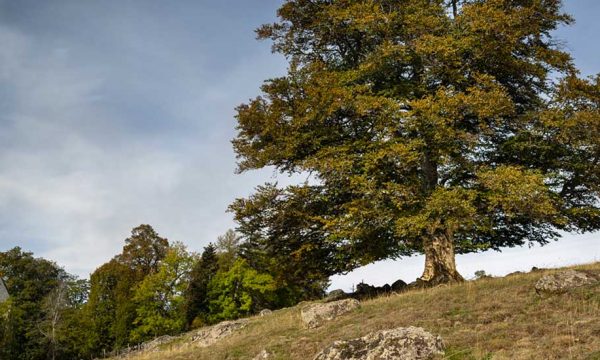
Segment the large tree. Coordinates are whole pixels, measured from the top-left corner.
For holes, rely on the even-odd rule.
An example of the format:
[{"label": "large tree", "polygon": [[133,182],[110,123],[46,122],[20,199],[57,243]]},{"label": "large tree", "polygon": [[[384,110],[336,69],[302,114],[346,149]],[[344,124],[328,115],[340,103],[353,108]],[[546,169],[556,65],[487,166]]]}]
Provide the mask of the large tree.
[{"label": "large tree", "polygon": [[186,326],[185,302],[184,291],[188,288],[190,280],[190,274],[196,255],[188,252],[186,247],[181,243],[176,242],[170,246],[156,273],[149,274],[135,287],[133,300],[136,306],[136,317],[134,321],[135,327],[131,333],[131,340],[137,343],[155,337],[166,334],[172,335],[181,332]]},{"label": "large tree", "polygon": [[168,239],[161,237],[150,225],[142,224],[131,230],[131,236],[125,240],[125,244],[121,254],[117,257],[118,261],[129,266],[144,275],[157,272],[161,260],[165,257],[169,247]]},{"label": "large tree", "polygon": [[[600,79],[580,79],[569,54],[551,36],[556,28],[573,20],[561,11],[561,0],[287,0],[278,11],[279,21],[258,29],[259,38],[273,40],[273,49],[290,60],[287,74],[264,82],[262,95],[237,108],[238,134],[233,143],[239,158],[239,172],[271,166],[282,172],[311,174],[312,180],[302,185],[307,203],[320,202],[318,211],[299,205],[296,210],[309,220],[305,229],[294,229],[317,239],[312,246],[326,245],[339,261],[334,267],[341,271],[381,259],[424,252],[426,267],[420,279],[428,284],[463,280],[455,266],[455,254],[534,243],[545,243],[559,236],[559,231],[592,231],[600,228],[599,190],[600,178]],[[295,200],[296,188],[281,189],[280,206],[262,209],[259,205],[260,194],[234,205],[237,218],[255,219],[261,211],[290,211],[284,203]],[[268,239],[274,228],[268,223],[254,230]],[[323,262],[332,267],[330,258],[323,255]],[[254,205],[255,213],[242,212]]]},{"label": "large tree", "polygon": [[125,244],[121,253],[95,270],[90,276],[90,297],[85,307],[85,311],[92,319],[95,337],[92,341],[94,350],[98,352],[105,350],[109,351],[127,346],[131,339],[131,333],[135,327],[133,323],[137,316],[136,303],[134,299],[136,287],[148,276],[157,274],[170,248],[168,240],[162,237],[149,225],[143,224],[131,230],[131,236],[125,240]]}]

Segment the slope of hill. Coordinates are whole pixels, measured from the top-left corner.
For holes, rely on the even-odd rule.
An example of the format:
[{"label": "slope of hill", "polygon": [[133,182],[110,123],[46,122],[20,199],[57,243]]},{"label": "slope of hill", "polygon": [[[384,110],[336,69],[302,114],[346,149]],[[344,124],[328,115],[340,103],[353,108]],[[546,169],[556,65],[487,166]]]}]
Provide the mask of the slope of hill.
[{"label": "slope of hill", "polygon": [[[488,278],[456,285],[409,292],[363,301],[359,309],[339,317],[315,329],[304,329],[300,317],[300,306],[276,311],[267,316],[251,318],[246,327],[208,347],[180,346],[185,336],[163,345],[157,351],[129,355],[126,359],[137,360],[161,359],[172,360],[205,359],[252,359],[264,349],[273,355],[268,359],[312,359],[316,353],[336,340],[356,338],[373,331],[404,326],[417,326],[442,336],[446,345],[445,359],[600,359],[600,284],[573,289],[565,293],[553,295],[537,295],[534,286],[540,276],[561,270],[553,269],[499,278]],[[572,268],[600,274],[600,262]]]}]

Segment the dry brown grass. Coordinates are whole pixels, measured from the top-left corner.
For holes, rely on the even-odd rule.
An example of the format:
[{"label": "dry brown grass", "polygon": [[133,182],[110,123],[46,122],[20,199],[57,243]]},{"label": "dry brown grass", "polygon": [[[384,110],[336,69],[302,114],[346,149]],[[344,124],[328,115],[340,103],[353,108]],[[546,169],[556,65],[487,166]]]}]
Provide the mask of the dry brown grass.
[{"label": "dry brown grass", "polygon": [[[335,340],[355,338],[372,331],[403,326],[419,326],[442,336],[447,346],[446,359],[600,359],[600,285],[577,289],[564,294],[549,296],[538,296],[533,289],[534,284],[542,275],[557,270],[550,270],[501,278],[485,279],[452,286],[416,291],[364,301],[359,310],[330,322],[318,329],[309,330],[302,328],[298,307],[276,311],[270,316],[253,318],[249,326],[238,333],[208,348],[192,348],[169,350],[168,345],[163,352],[141,355],[129,358],[137,360],[163,359],[171,360],[206,359],[251,359],[264,348],[275,354],[275,359],[310,359],[321,349]],[[600,263],[574,267],[600,273]]]}]

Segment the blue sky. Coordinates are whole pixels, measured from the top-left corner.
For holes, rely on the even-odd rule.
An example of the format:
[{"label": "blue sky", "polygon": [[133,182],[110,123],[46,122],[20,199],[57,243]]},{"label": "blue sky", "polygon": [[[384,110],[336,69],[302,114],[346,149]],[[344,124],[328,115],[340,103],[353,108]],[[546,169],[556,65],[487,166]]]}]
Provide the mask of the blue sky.
[{"label": "blue sky", "polygon": [[[119,252],[132,227],[146,222],[171,240],[182,241],[196,251],[235,225],[225,208],[233,199],[250,194],[257,184],[275,179],[271,169],[238,175],[234,174],[235,158],[230,142],[235,134],[234,107],[256,95],[262,80],[285,73],[286,63],[279,55],[270,54],[270,43],[256,41],[253,30],[262,23],[273,21],[280,0],[167,1],[127,0],[80,1],[0,0],[0,207],[0,252],[16,245],[57,262],[70,271],[84,276]],[[541,249],[511,249],[507,252],[458,257],[459,268],[467,275],[480,268],[499,274],[537,264],[549,266],[600,259],[598,234],[570,237]],[[600,72],[600,48],[596,46],[600,28],[595,18],[600,12],[598,0],[566,0],[566,9],[576,17],[577,24],[556,34],[573,54],[584,75]],[[334,286],[348,287],[360,280],[379,283],[402,277],[411,281],[422,268],[422,258],[415,257],[397,262],[383,262],[334,279]]]}]

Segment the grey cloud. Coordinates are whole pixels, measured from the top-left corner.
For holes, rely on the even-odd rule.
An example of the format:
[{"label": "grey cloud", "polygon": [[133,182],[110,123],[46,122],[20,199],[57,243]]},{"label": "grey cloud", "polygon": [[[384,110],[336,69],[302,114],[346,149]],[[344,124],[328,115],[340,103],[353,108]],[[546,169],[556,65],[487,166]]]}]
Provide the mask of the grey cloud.
[{"label": "grey cloud", "polygon": [[[284,72],[286,65],[281,57],[270,54],[269,44],[255,41],[253,29],[261,23],[272,21],[280,0],[254,2],[242,1],[89,1],[67,0],[52,2],[0,0],[0,186],[0,251],[18,245],[66,266],[67,270],[84,276],[118,252],[131,228],[141,223],[149,223],[170,240],[181,240],[197,251],[234,224],[225,207],[235,198],[248,195],[260,182],[276,180],[271,169],[235,176],[235,157],[229,141],[235,134],[234,107],[257,94],[261,82]],[[420,271],[420,258],[412,258],[379,271],[379,264],[333,280],[351,282],[360,277],[380,276],[412,277]],[[298,178],[278,177],[282,183],[295,182]],[[572,251],[580,260],[590,258],[580,252]],[[542,253],[546,262],[558,253]],[[471,264],[471,260],[460,258],[458,264]],[[516,258],[504,270],[521,261]],[[477,260],[485,263],[487,254]]]},{"label": "grey cloud", "polygon": [[[120,21],[116,27],[113,19],[99,17],[91,27],[99,31],[100,24],[110,24],[110,30],[96,36],[96,45],[64,37],[54,41],[47,41],[50,35],[12,26],[0,26],[0,39],[4,45],[0,53],[0,91],[6,96],[1,104],[0,165],[0,248],[4,249],[18,245],[63,264],[70,271],[85,275],[119,251],[130,229],[140,223],[150,223],[162,234],[174,240],[182,240],[198,250],[234,224],[224,209],[237,196],[247,195],[252,187],[270,176],[269,171],[239,176],[234,175],[235,162],[229,141],[234,133],[233,106],[255,93],[260,81],[282,65],[281,59],[273,58],[265,47],[249,52],[245,58],[225,59],[221,65],[231,70],[223,75],[210,74],[202,62],[203,56],[192,49],[187,52],[172,46],[178,31],[144,42],[144,31],[154,27]],[[101,58],[96,48],[103,38],[107,54]],[[154,29],[148,36],[159,34],[160,29]],[[145,14],[155,18],[160,14]]]}]

